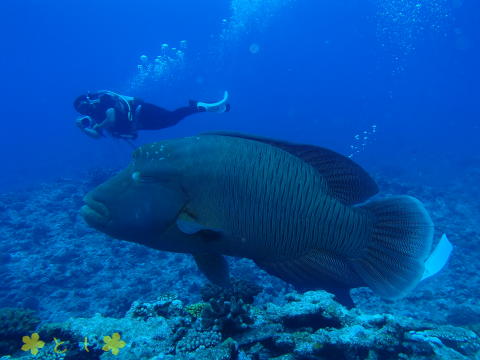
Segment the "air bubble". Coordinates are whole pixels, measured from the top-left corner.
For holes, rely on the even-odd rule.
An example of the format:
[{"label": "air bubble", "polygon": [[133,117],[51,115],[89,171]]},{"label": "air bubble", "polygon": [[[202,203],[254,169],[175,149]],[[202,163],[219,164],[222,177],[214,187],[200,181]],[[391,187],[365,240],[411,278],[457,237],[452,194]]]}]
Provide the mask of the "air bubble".
[{"label": "air bubble", "polygon": [[394,74],[404,71],[404,64],[408,55],[415,51],[418,41],[424,37],[424,34],[429,28],[438,33],[447,28],[447,26],[451,21],[451,0],[433,0],[429,1],[413,0],[377,0],[377,36],[379,44],[387,50],[395,66]]},{"label": "air bubble", "polygon": [[256,43],[252,43],[249,47],[249,52],[252,54],[257,54],[260,50],[260,46]]},{"label": "air bubble", "polygon": [[377,125],[374,124],[369,127],[369,129],[363,131],[359,134],[354,135],[353,139],[353,143],[349,146],[350,150],[349,158],[352,158],[356,154],[358,154],[364,151],[368,144],[375,140],[375,136]]},{"label": "air bubble", "polygon": [[166,43],[161,44],[160,49],[160,54],[156,56],[152,60],[146,55],[140,55],[140,64],[137,65],[137,73],[130,84],[131,90],[136,90],[143,87],[153,85],[156,83],[173,81],[174,78],[178,78],[178,74],[185,68],[185,51],[187,48],[187,40],[181,40],[178,47],[170,47],[170,45]]}]

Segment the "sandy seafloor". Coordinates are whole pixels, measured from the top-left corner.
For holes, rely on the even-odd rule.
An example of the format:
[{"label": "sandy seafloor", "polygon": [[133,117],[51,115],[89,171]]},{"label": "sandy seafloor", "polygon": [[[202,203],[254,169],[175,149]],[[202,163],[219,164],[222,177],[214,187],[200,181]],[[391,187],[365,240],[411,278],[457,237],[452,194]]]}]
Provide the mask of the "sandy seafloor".
[{"label": "sandy seafloor", "polygon": [[[32,356],[20,349],[22,336],[38,331],[47,344],[36,357],[82,359],[113,358],[112,353],[102,350],[102,337],[119,331],[127,345],[119,351],[118,359],[202,359],[317,359],[479,358],[480,342],[480,279],[478,262],[480,251],[480,171],[473,169],[457,182],[443,188],[404,183],[380,174],[372,174],[379,184],[382,196],[393,194],[410,194],[424,202],[436,225],[435,239],[446,233],[455,248],[447,266],[437,275],[423,282],[406,298],[393,302],[384,302],[367,289],[357,289],[352,292],[356,307],[353,311],[345,310],[321,291],[301,296],[292,287],[260,270],[250,260],[230,259],[232,276],[258,285],[262,289],[253,302],[243,299],[235,310],[234,306],[243,295],[215,295],[223,307],[203,316],[213,318],[215,324],[200,324],[203,315],[189,316],[186,311],[189,304],[208,303],[208,297],[202,299],[201,290],[206,282],[189,255],[166,253],[130,243],[114,240],[87,227],[78,214],[84,194],[108,176],[110,171],[98,170],[88,173],[81,179],[62,179],[0,196],[0,329],[0,355]],[[53,352],[53,333],[66,342],[68,352]],[[231,327],[215,321],[215,316],[236,319]],[[82,351],[81,341],[90,336],[91,352]],[[140,324],[135,311],[139,306],[150,311],[148,316],[141,315]],[[34,313],[21,314],[19,310],[8,310],[4,308],[31,309]],[[366,314],[378,314],[376,320],[361,318]],[[149,335],[143,333],[152,327],[159,333]],[[60,323],[55,330],[44,330],[53,323]],[[445,328],[443,335],[426,332]],[[388,332],[389,342],[381,342]],[[298,315],[280,314],[287,310]],[[329,320],[338,318],[335,327]],[[30,322],[24,319],[29,316],[36,318]],[[342,321],[348,312],[350,321]],[[288,305],[297,304],[295,310]]]}]

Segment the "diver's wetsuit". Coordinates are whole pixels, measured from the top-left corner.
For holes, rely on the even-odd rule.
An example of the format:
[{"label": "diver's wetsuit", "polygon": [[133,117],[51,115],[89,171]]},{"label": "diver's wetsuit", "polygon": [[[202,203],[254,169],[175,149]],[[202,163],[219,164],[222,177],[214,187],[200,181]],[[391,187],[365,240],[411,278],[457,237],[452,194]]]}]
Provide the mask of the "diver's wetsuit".
[{"label": "diver's wetsuit", "polygon": [[189,106],[177,108],[176,110],[170,111],[152,104],[142,102],[136,116],[137,126],[137,130],[157,130],[175,125],[184,118],[195,113],[202,112],[197,107],[194,102]]},{"label": "diver's wetsuit", "polygon": [[127,97],[107,91],[101,91],[90,96],[91,99],[99,101],[88,115],[92,117],[96,124],[100,124],[105,120],[107,110],[111,108],[115,109],[115,121],[113,125],[105,129],[107,131],[115,137],[124,138],[137,138],[137,130],[156,130],[172,126],[178,123],[184,118],[188,116],[202,111],[196,106],[196,102],[191,101],[189,106],[179,108],[175,110],[171,111],[149,103],[147,103],[140,99],[132,97]]}]

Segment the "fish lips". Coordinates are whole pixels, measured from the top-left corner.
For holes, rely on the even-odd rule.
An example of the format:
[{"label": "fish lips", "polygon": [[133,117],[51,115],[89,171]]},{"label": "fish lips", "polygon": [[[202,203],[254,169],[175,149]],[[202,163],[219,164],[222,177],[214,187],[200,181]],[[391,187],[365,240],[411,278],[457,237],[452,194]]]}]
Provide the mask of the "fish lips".
[{"label": "fish lips", "polygon": [[105,228],[110,221],[110,213],[107,207],[103,204],[88,197],[84,198],[85,205],[81,206],[80,213],[81,215],[89,225],[95,228]]}]

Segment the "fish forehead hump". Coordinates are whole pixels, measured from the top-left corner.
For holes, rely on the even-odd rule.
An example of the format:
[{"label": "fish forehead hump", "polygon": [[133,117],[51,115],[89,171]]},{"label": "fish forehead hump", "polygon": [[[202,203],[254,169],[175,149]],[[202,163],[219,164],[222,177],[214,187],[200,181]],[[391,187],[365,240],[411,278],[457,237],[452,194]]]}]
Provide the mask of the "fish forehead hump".
[{"label": "fish forehead hump", "polygon": [[[313,168],[295,156],[271,145],[246,139],[216,135],[201,135],[170,140],[144,145],[138,148],[133,155],[133,166],[136,171],[160,170],[165,167],[176,167],[179,176],[184,175],[188,178],[193,178],[198,181],[208,178],[214,174],[218,175],[230,176],[240,169],[270,167],[276,164],[278,170],[285,165],[293,169],[295,165],[316,176],[320,175]],[[266,175],[265,173],[261,173],[256,176]]]},{"label": "fish forehead hump", "polygon": [[150,182],[160,182],[165,185],[169,183],[172,184],[180,185],[183,174],[190,161],[198,151],[198,137],[188,137],[186,138],[172,139],[154,143],[146,144],[138,148],[133,152],[131,166],[135,174],[135,177]]}]

